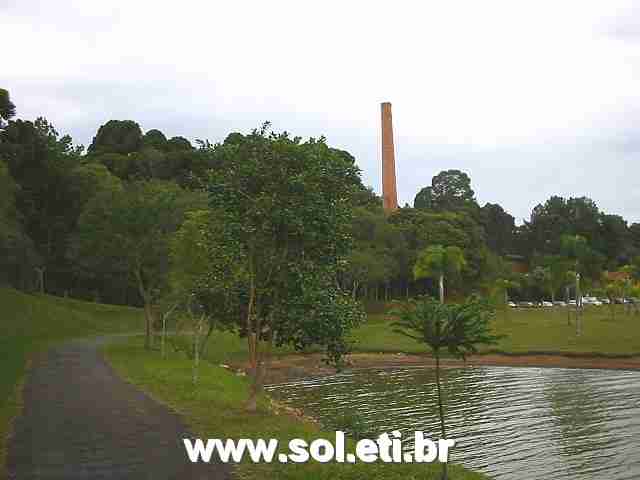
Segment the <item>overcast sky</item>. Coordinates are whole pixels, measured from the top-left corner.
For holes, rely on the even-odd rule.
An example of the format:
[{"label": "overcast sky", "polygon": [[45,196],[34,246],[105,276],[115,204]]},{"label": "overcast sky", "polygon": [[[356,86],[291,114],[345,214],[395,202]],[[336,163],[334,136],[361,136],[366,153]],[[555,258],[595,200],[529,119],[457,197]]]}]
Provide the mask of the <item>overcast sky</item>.
[{"label": "overcast sky", "polygon": [[367,183],[380,192],[380,101],[393,103],[399,201],[413,204],[413,196],[442,169],[461,169],[470,174],[479,203],[499,203],[520,221],[529,217],[532,208],[552,195],[591,197],[606,212],[620,214],[630,221],[640,221],[640,17],[640,8],[629,1],[606,0],[402,1],[191,1],[89,0],[67,1],[0,0],[1,59],[0,86],[8,88],[21,118],[48,117],[61,133],[70,133],[77,143],[88,145],[99,126],[110,119],[134,119],[145,131],[156,127],[166,134],[220,141],[231,131],[245,132],[270,119],[276,129],[307,137],[325,135],[330,144],[353,153]]}]

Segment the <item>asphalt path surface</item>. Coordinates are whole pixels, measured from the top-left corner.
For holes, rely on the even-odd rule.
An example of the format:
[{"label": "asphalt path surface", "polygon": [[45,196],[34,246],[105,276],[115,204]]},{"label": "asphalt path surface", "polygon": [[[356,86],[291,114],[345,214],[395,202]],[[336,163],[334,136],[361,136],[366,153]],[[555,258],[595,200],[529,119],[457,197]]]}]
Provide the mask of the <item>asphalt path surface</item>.
[{"label": "asphalt path surface", "polygon": [[7,467],[10,480],[58,480],[101,479],[162,480],[166,479],[195,480],[226,480],[231,478],[231,466],[218,463],[203,463],[193,464],[189,461],[182,442],[183,438],[194,438],[177,414],[152,399],[119,377],[100,353],[100,345],[105,339],[69,342],[53,348],[35,360],[24,387],[24,408],[21,416],[16,419],[8,450]]}]

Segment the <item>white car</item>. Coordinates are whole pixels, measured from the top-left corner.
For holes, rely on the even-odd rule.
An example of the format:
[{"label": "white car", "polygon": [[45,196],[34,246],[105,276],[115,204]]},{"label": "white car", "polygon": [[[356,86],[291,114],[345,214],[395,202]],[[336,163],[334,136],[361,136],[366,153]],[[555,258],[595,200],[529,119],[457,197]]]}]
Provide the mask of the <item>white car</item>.
[{"label": "white car", "polygon": [[600,302],[596,297],[586,296],[588,297],[583,297],[583,305],[588,305],[601,306],[602,304],[601,300]]},{"label": "white car", "polygon": [[508,304],[508,306],[512,308],[516,308],[518,306],[514,303],[516,302],[509,301]]},{"label": "white car", "polygon": [[542,307],[552,307],[553,305],[553,303],[549,301],[542,301],[541,304]]}]

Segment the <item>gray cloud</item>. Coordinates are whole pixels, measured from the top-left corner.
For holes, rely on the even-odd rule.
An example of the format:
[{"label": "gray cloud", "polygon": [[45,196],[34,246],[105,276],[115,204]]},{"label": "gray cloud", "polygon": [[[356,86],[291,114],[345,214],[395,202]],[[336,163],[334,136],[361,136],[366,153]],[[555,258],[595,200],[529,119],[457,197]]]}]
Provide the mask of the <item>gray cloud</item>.
[{"label": "gray cloud", "polygon": [[[531,208],[553,194],[592,197],[603,209],[640,222],[639,164],[636,160],[640,146],[640,98],[637,94],[639,60],[633,38],[639,30],[640,11],[628,9],[628,2],[482,2],[482,7],[462,1],[401,4],[326,1],[320,10],[314,3],[283,1],[274,6],[252,1],[165,4],[156,2],[92,1],[44,2],[0,0],[5,42],[2,85],[10,90],[21,117],[45,116],[78,143],[88,144],[98,127],[111,118],[134,119],[145,129],[158,128],[167,134],[220,141],[231,131],[247,131],[270,119],[276,129],[307,137],[325,135],[331,144],[355,155],[366,182],[380,191],[379,102],[393,102],[400,202],[412,204],[415,193],[442,169],[457,168],[470,172],[479,201],[501,204],[519,219],[528,218]],[[458,12],[462,5],[469,13],[463,19]]]}]

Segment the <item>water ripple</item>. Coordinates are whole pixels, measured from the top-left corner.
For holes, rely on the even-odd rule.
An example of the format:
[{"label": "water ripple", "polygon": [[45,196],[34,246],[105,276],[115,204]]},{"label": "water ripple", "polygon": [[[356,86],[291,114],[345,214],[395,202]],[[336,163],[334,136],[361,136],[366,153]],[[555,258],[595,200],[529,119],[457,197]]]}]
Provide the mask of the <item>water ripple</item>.
[{"label": "water ripple", "polygon": [[[551,368],[468,367],[443,369],[443,391],[446,397],[447,437],[457,439],[458,443],[453,452],[453,461],[484,472],[500,480],[564,479],[569,480],[623,480],[640,478],[640,372]],[[307,409],[328,425],[335,417],[354,412],[364,419],[372,435],[396,429],[403,433],[406,451],[414,448],[409,438],[416,429],[434,438],[439,438],[440,427],[437,412],[437,394],[433,369],[412,367],[403,369],[357,371],[269,386],[268,390],[290,404]]]}]

